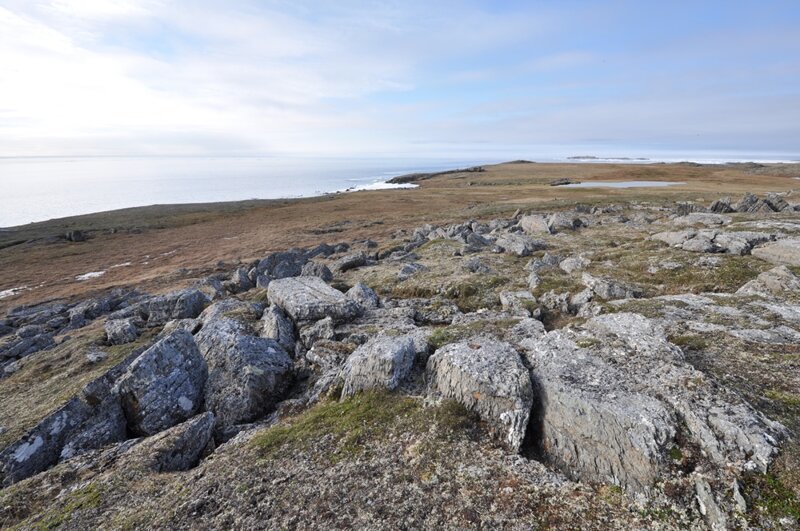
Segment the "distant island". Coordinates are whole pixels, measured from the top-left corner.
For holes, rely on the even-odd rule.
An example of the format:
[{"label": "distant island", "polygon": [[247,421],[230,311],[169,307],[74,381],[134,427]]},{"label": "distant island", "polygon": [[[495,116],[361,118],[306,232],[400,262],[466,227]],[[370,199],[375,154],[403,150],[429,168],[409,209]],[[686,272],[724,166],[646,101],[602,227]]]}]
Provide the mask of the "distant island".
[{"label": "distant island", "polygon": [[567,157],[567,160],[582,160],[586,161],[591,160],[597,160],[620,161],[647,161],[651,159],[640,157],[601,157],[589,155],[583,155],[581,156],[573,156]]}]

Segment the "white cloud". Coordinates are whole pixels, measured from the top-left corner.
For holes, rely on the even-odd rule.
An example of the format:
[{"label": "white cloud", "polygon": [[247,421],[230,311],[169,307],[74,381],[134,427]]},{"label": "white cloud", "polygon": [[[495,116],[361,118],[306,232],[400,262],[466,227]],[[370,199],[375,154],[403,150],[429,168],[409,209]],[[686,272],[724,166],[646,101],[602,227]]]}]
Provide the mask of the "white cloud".
[{"label": "white cloud", "polygon": [[[760,40],[743,30],[734,37],[715,32],[706,38],[612,52],[592,37],[574,39],[596,25],[589,10],[561,13],[536,7],[503,10],[484,8],[478,2],[352,1],[333,2],[244,0],[238,2],[145,0],[0,0],[0,55],[0,154],[258,153],[277,152],[332,154],[394,152],[462,143],[467,151],[474,145],[542,143],[608,139],[618,142],[682,140],[697,131],[716,142],[760,136],[757,140],[796,138],[798,118],[795,64],[751,60],[747,72],[730,62],[707,72],[703,69],[731,42],[745,42],[736,53],[757,54],[759,50],[794,49],[784,33],[774,32]],[[765,97],[773,86],[785,86],[783,93]],[[686,57],[698,64],[683,66]]]}]

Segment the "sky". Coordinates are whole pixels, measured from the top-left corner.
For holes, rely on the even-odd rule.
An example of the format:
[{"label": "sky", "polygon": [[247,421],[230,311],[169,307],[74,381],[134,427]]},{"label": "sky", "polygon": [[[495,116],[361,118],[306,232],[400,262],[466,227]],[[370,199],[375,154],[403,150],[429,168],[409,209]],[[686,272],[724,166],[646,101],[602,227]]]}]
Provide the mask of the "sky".
[{"label": "sky", "polygon": [[621,156],[660,150],[800,154],[800,3],[796,1],[498,1],[355,1],[267,0],[260,1],[78,0],[0,0],[0,156],[157,155],[495,156],[564,148],[584,154],[613,152]]}]

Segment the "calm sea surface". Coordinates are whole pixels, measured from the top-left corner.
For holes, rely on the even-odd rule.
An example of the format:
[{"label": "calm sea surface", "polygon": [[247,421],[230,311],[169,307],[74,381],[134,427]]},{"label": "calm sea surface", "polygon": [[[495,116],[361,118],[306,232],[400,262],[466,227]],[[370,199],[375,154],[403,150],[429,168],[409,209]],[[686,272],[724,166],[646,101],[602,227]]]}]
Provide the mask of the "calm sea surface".
[{"label": "calm sea surface", "polygon": [[[301,197],[354,188],[373,188],[395,176],[412,172],[433,171],[494,163],[515,158],[507,156],[503,158],[477,160],[446,158],[320,158],[282,157],[22,157],[0,158],[0,228],[74,215],[147,205]],[[602,162],[645,162],[691,160],[710,163],[741,160],[757,160],[761,157],[732,156],[728,154],[688,157],[684,154],[666,152],[658,158],[631,159],[583,157],[576,160],[566,155],[575,150],[535,157],[537,161]],[[764,157],[764,161],[776,162],[781,159],[796,161],[797,157]]]},{"label": "calm sea surface", "polygon": [[248,157],[236,158],[164,157],[87,157],[79,158],[44,157],[40,158],[0,158],[0,227],[9,227],[37,221],[122,208],[158,204],[189,203],[281,198],[309,196],[356,187],[364,187],[385,181],[395,176],[412,172],[441,170],[499,161],[483,161],[431,159],[348,159]]}]

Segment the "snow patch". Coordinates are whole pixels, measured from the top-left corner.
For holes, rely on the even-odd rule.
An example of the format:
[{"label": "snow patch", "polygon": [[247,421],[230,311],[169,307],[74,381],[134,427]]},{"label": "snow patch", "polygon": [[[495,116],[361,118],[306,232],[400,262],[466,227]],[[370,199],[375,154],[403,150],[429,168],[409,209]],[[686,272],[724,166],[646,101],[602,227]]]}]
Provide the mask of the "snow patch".
[{"label": "snow patch", "polygon": [[0,300],[10,297],[14,296],[27,289],[27,286],[22,286],[20,287],[11,288],[9,289],[0,291]]},{"label": "snow patch", "polygon": [[93,272],[89,272],[76,276],[74,280],[81,281],[85,281],[100,277],[104,275],[107,271],[95,271]]}]

